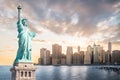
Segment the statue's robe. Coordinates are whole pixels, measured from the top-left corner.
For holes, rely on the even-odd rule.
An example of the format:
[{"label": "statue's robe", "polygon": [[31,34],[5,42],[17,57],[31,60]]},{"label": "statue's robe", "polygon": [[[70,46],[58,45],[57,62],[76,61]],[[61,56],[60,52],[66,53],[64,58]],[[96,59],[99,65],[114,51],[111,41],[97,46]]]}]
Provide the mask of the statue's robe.
[{"label": "statue's robe", "polygon": [[34,32],[30,32],[30,31],[27,26],[26,24],[26,26],[22,24],[22,21],[18,21],[17,23],[18,33],[18,37],[19,41],[18,39],[18,45],[19,45],[16,58],[14,62],[14,64],[18,62],[31,62],[32,61],[31,58],[32,45],[31,41],[33,37],[34,38],[35,37],[35,33]]}]

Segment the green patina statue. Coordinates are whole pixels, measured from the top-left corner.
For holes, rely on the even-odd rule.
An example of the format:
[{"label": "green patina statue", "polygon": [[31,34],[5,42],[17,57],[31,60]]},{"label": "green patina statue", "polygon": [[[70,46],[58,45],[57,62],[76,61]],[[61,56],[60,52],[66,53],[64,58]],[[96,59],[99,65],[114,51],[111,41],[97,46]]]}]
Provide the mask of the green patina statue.
[{"label": "green patina statue", "polygon": [[25,18],[21,20],[21,18],[20,13],[22,12],[20,12],[22,8],[20,7],[22,6],[18,6],[18,20],[17,24],[18,32],[18,39],[19,37],[18,43],[19,47],[17,53],[16,60],[15,58],[14,64],[18,63],[19,62],[32,62],[31,56],[32,46],[31,40],[35,37],[35,33],[34,32],[30,32],[30,30],[28,28],[27,23],[27,19],[25,19]]}]

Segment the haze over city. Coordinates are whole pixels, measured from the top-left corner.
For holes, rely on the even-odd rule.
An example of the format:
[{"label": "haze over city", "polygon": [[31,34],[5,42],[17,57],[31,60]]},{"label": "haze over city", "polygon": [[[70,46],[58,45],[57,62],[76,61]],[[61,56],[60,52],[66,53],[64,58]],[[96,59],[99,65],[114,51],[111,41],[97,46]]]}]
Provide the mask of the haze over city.
[{"label": "haze over city", "polygon": [[[21,2],[22,6],[22,16],[23,16],[28,19],[28,27],[30,27],[31,31],[33,31],[37,33],[37,34],[32,44],[32,54],[34,62],[37,63],[38,59],[40,56],[40,49],[44,47],[51,51],[52,49],[52,44],[56,43],[61,45],[62,47],[62,51],[65,55],[67,46],[72,46],[75,53],[75,50],[76,52],[78,46],[80,46],[81,50],[86,50],[88,45],[89,45],[93,46],[94,42],[98,45],[101,45],[106,51],[109,40],[110,41],[112,42],[112,50],[120,50],[120,1],[118,0],[25,0]],[[13,64],[13,60],[15,59],[17,51],[18,46],[17,41],[17,25],[16,27],[17,19],[17,9],[18,1],[16,0],[0,0],[0,27],[1,25],[0,32],[0,45],[1,43],[0,50],[0,65],[6,65]]]}]

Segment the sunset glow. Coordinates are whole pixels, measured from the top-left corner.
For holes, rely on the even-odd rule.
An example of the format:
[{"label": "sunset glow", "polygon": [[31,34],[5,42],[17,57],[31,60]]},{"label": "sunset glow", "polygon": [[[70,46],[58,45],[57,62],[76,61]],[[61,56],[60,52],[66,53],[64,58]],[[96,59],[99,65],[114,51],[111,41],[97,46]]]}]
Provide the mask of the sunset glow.
[{"label": "sunset glow", "polygon": [[[120,50],[120,1],[116,0],[65,0],[23,0],[22,3],[22,10],[23,8],[22,16],[27,18],[28,20],[28,25],[32,32],[33,31],[37,33],[37,34],[35,38],[32,42],[33,42],[32,51],[33,60],[36,64],[38,61],[39,56],[40,58],[40,48],[46,48],[51,51],[52,47],[53,46],[51,45],[56,43],[62,46],[62,51],[65,55],[66,53],[66,47],[68,46],[72,46],[74,50],[75,53],[78,46],[80,46],[81,50],[85,51],[88,45],[89,45],[93,46],[94,42],[98,45],[101,45],[106,51],[108,48],[108,42],[111,41],[112,43],[112,50]],[[13,64],[13,62],[16,56],[17,52],[18,45],[17,40],[18,42],[17,35],[17,25],[16,27],[17,19],[17,4],[18,4],[17,0],[0,0],[0,45],[0,65],[6,65]]]}]

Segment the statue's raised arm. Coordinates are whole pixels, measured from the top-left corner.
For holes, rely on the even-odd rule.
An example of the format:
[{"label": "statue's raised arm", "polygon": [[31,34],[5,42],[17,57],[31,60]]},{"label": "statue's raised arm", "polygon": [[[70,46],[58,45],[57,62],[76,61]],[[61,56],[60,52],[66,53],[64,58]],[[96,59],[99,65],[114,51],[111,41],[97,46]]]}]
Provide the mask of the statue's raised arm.
[{"label": "statue's raised arm", "polygon": [[18,8],[18,22],[21,22],[21,9],[22,9],[20,5],[16,8]]}]

